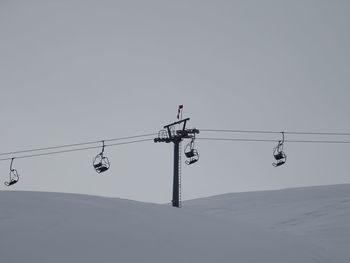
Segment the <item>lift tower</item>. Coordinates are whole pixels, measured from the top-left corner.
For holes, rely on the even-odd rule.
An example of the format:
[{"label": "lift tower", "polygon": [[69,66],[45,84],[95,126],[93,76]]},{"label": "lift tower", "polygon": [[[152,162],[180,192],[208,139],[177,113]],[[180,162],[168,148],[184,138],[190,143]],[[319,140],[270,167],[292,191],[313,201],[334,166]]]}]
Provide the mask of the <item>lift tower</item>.
[{"label": "lift tower", "polygon": [[[187,118],[164,126],[164,130],[160,131],[157,138],[153,139],[155,143],[159,142],[163,142],[167,143],[174,142],[174,157],[173,180],[173,189],[172,206],[176,207],[180,207],[180,177],[179,173],[180,157],[180,144],[182,140],[187,138],[190,139],[200,132],[198,129],[186,129],[186,125],[190,118]],[[182,125],[182,129],[176,130],[176,125]]]}]

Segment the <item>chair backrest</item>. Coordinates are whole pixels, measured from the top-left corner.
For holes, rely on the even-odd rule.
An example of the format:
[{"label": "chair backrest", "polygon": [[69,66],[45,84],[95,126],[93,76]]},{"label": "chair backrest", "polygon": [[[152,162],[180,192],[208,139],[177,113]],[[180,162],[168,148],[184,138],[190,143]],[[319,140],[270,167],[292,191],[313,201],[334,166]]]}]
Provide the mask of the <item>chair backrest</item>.
[{"label": "chair backrest", "polygon": [[185,152],[185,156],[188,158],[194,157],[195,155],[195,150],[193,149],[187,152]]},{"label": "chair backrest", "polygon": [[95,166],[93,167],[98,168],[102,166],[102,163],[97,163],[93,165]]},{"label": "chair backrest", "polygon": [[285,158],[285,154],[282,152],[278,152],[278,153],[274,155],[274,156],[276,160],[280,160],[284,158]]}]

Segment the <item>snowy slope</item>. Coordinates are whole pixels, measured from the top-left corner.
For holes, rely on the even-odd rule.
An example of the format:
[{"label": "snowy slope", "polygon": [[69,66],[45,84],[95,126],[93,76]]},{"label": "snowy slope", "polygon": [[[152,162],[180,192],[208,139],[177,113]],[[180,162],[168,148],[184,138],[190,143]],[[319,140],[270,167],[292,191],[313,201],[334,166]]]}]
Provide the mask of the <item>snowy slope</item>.
[{"label": "snowy slope", "polygon": [[341,185],[337,185],[310,187],[289,189],[273,191],[251,192],[246,193],[228,194],[189,201],[185,203],[185,209],[196,214],[201,214],[234,221],[239,221],[251,224],[262,228],[285,233],[290,236],[297,236],[308,242],[315,244],[324,249],[328,255],[332,258],[332,262],[350,262],[350,184],[345,184]]},{"label": "snowy slope", "polygon": [[[118,199],[79,195],[35,192],[0,192],[0,248],[1,262],[85,262],[154,262],[257,262],[261,263],[286,262],[347,262],[344,258],[335,256],[333,247],[327,247],[333,239],[349,243],[350,238],[347,232],[349,224],[349,207],[347,191],[350,185],[321,188],[310,188],[309,194],[303,197],[304,190],[297,189],[278,191],[232,194],[185,202],[184,208],[178,209],[167,206]],[[319,242],[322,237],[328,236],[327,232],[336,229],[343,230],[334,234],[326,243]],[[347,251],[342,251],[338,247],[342,257],[346,255]]]}]

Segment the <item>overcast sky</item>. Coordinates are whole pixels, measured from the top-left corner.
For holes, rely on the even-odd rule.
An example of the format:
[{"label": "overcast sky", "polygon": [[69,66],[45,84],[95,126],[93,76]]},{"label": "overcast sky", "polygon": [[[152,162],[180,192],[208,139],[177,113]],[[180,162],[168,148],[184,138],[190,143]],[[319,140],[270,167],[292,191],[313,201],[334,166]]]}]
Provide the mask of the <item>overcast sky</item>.
[{"label": "overcast sky", "polygon": [[[191,117],[189,126],[201,129],[232,129],[337,132],[350,132],[350,85],[350,1],[344,1],[108,1],[0,0],[0,115],[1,119],[0,140],[0,152],[4,152],[158,132],[163,126],[176,120],[178,104],[184,104],[184,117]],[[350,145],[286,144],[287,164],[274,169],[272,151],[275,144],[263,142],[215,142],[198,140],[196,145],[200,154],[200,161],[192,166],[182,165],[183,199],[189,199],[231,192],[273,189],[312,185],[350,183],[349,163]],[[162,203],[171,201],[173,145],[144,142],[136,144],[107,148],[105,152],[111,162],[111,170],[99,175],[92,169],[92,159],[100,149],[41,157],[15,160],[14,165],[21,177],[20,182],[9,190],[55,191],[91,194]],[[8,190],[2,183],[8,179],[9,161],[0,162],[1,190]],[[202,137],[241,137],[247,135],[211,134],[202,132]],[[312,136],[303,137],[290,135],[289,139],[324,139]],[[280,139],[279,134],[263,138]],[[350,140],[349,137],[325,138]],[[261,138],[252,134],[249,138]]]}]

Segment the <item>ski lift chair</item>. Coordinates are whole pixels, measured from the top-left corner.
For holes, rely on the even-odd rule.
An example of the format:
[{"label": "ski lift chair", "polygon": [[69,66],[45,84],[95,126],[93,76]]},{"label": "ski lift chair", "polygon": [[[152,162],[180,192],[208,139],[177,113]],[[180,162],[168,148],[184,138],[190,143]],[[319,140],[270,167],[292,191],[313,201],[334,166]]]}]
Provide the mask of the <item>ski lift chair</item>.
[{"label": "ski lift chair", "polygon": [[110,167],[110,163],[107,157],[103,156],[103,154],[99,153],[95,158],[93,164],[94,168],[97,173],[101,173],[107,171]]},{"label": "ski lift chair", "polygon": [[104,146],[104,141],[102,141],[103,143],[103,147],[101,153],[100,153],[94,158],[93,165],[94,168],[97,173],[101,173],[107,171],[110,167],[110,163],[107,157],[104,156],[104,150],[105,144]]},{"label": "ski lift chair", "polygon": [[190,165],[198,161],[199,159],[199,155],[197,151],[195,150],[194,149],[194,153],[193,157],[190,158],[190,160],[186,160],[185,163],[188,165]]},{"label": "ski lift chair", "polygon": [[184,162],[187,163],[185,164],[190,165],[198,161],[199,159],[199,155],[197,150],[195,149],[194,148],[194,138],[192,138],[191,142],[188,144],[187,145],[184,152],[186,157],[190,159]]},{"label": "ski lift chair", "polygon": [[10,186],[16,184],[19,180],[19,176],[17,170],[13,168],[12,167],[13,162],[14,158],[12,158],[11,162],[9,176],[10,178],[9,182],[7,182],[3,183],[7,186]]},{"label": "ski lift chair", "polygon": [[282,131],[283,139],[279,141],[277,146],[275,147],[273,151],[273,155],[276,161],[276,162],[272,164],[273,166],[277,167],[283,165],[286,161],[287,157],[285,153],[283,151],[284,138],[284,134]]},{"label": "ski lift chair", "polygon": [[189,150],[191,151],[185,152],[185,156],[188,158],[191,158],[197,155],[197,151],[194,149]]},{"label": "ski lift chair", "polygon": [[274,157],[276,160],[275,164],[274,162],[273,165],[273,166],[277,167],[283,165],[286,161],[287,157],[285,153],[283,151],[275,150]]}]

